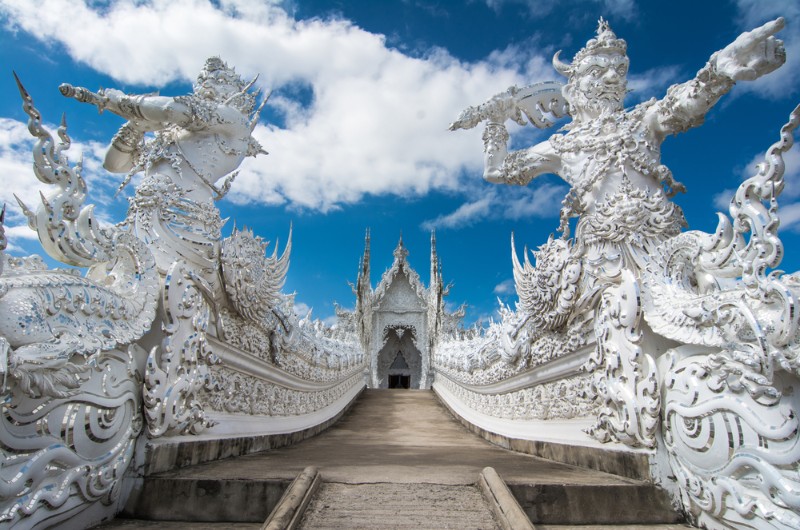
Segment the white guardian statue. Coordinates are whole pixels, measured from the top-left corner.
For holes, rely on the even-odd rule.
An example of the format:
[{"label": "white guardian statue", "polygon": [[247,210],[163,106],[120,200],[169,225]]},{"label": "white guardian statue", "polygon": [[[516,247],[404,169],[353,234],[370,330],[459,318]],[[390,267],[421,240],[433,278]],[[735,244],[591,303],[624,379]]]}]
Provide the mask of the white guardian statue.
[{"label": "white guardian statue", "polygon": [[[222,220],[214,202],[226,194],[244,158],[265,152],[252,135],[261,107],[256,108],[258,92],[218,57],[208,58],[190,94],[176,97],[142,94],[127,95],[113,88],[96,92],[64,84],[61,93],[126,119],[112,141],[103,163],[108,171],[127,174],[123,186],[137,173],[142,173],[125,220],[113,226],[97,220],[80,163],[69,164],[70,141],[64,121],[55,135],[48,131],[27,90],[18,82],[30,133],[34,136],[33,171],[43,187],[39,206],[19,205],[46,252],[57,261],[87,270],[48,270],[39,256],[15,257],[5,253],[4,212],[0,214],[0,441],[0,526],[12,528],[90,527],[122,510],[135,482],[146,475],[183,465],[176,447],[196,452],[194,462],[260,450],[266,442],[265,433],[311,432],[335,418],[363,388],[364,355],[358,350],[355,333],[332,340],[325,329],[293,316],[293,297],[281,293],[289,266],[292,233],[281,255],[250,230],[234,228],[230,237],[221,238]],[[259,443],[235,444],[225,442],[233,436],[254,436]],[[200,449],[192,440],[202,431],[212,450]]]},{"label": "white guardian statue", "polygon": [[[800,360],[800,331],[797,301],[800,291],[799,276],[769,272],[779,265],[784,250],[778,235],[777,197],[783,188],[783,155],[790,147],[800,111],[796,110],[756,174],[740,186],[716,233],[684,232],[685,216],[669,198],[685,189],[661,161],[660,145],[667,137],[701,125],[707,112],[738,82],[754,80],[779,68],[786,61],[783,43],[774,36],[785,26],[782,17],[744,34],[712,56],[691,81],[669,87],[665,98],[646,101],[628,110],[623,107],[629,64],[625,43],[601,18],[596,35],[567,64],[556,53],[552,63],[567,83],[546,82],[523,88],[512,87],[479,106],[466,109],[450,129],[471,128],[484,122],[485,180],[497,183],[525,185],[544,173],[557,174],[571,186],[561,208],[560,238],[552,238],[535,253],[535,267],[526,256],[521,264],[512,245],[513,269],[519,300],[516,311],[506,310],[495,347],[508,366],[533,366],[540,355],[564,355],[573,344],[595,345],[583,369],[590,374],[586,390],[596,404],[596,421],[586,432],[602,442],[616,441],[635,447],[666,450],[685,507],[702,525],[795,528],[800,524],[800,457],[798,407]],[[531,148],[509,152],[506,120],[543,128],[567,114],[572,120],[558,133]],[[544,353],[542,337],[560,337],[554,352]],[[492,356],[484,343],[482,355]]]}]

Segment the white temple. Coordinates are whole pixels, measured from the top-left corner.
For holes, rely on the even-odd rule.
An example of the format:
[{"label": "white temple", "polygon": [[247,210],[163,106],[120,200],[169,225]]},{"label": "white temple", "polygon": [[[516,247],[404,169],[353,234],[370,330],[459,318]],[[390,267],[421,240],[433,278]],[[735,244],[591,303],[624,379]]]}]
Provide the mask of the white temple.
[{"label": "white temple", "polygon": [[435,233],[431,233],[430,280],[427,289],[422,283],[418,274],[408,262],[408,251],[405,247],[401,236],[393,253],[394,260],[390,268],[386,270],[376,288],[372,290],[370,278],[370,235],[367,231],[364,250],[354,291],[357,299],[354,317],[369,367],[368,386],[372,388],[403,388],[430,389],[433,378],[431,367],[431,357],[442,334],[451,331],[465,314],[463,308],[454,313],[445,312],[444,298],[450,289],[443,284],[440,261],[437,254]]},{"label": "white temple", "polygon": [[[628,47],[601,18],[596,35],[567,64],[556,53],[552,65],[567,81],[515,86],[462,113],[450,129],[482,128],[486,181],[522,185],[547,172],[561,176],[571,187],[562,204],[560,234],[520,261],[512,238],[511,263],[519,301],[483,330],[458,330],[462,311],[446,312],[441,269],[432,233],[429,286],[411,267],[401,238],[392,265],[371,289],[369,233],[355,287],[356,310],[340,313],[342,327],[295,317],[292,296],[281,293],[292,246],[266,254],[267,243],[246,229],[223,239],[217,201],[227,193],[244,158],[265,153],[252,134],[262,106],[252,85],[216,56],[206,60],[191,94],[174,97],[60,86],[62,94],[126,119],[108,148],[104,167],[127,183],[134,173],[143,173],[124,222],[108,225],[95,217],[81,163],[70,164],[66,123],[49,132],[28,90],[17,80],[34,145],[32,182],[38,179],[42,200],[34,207],[18,204],[47,254],[80,270],[48,269],[39,256],[9,256],[0,214],[0,525],[4,528],[88,528],[123,513],[138,517],[147,512],[149,502],[170,503],[156,517],[173,517],[201,488],[173,494],[194,466],[298,443],[335,424],[363,395],[394,386],[426,390],[399,394],[427,395],[471,431],[499,445],[592,473],[615,474],[642,504],[631,524],[660,510],[667,519],[709,528],[800,529],[800,274],[779,272],[784,250],[778,231],[785,162],[800,120],[800,107],[793,110],[753,175],[739,185],[714,234],[689,229],[671,196],[686,190],[662,161],[660,145],[672,135],[697,127],[735,83],[753,80],[785,64],[781,17],[742,35],[709,58],[692,79],[670,87],[665,95],[626,110]],[[271,491],[233,511],[237,521],[258,521],[298,517],[321,479],[312,468],[294,480],[276,476]],[[543,517],[559,495],[538,495],[541,484],[513,483],[514,496],[499,477],[481,474],[481,487],[506,492],[501,515],[516,510],[518,523],[563,524]],[[541,143],[511,152],[506,121],[547,129],[561,116],[572,121]],[[196,511],[215,502],[226,508],[239,498],[218,493],[238,481],[206,476]],[[603,524],[616,523],[627,503],[618,499]],[[286,515],[284,499],[306,498]],[[402,456],[408,461],[422,444]]]}]

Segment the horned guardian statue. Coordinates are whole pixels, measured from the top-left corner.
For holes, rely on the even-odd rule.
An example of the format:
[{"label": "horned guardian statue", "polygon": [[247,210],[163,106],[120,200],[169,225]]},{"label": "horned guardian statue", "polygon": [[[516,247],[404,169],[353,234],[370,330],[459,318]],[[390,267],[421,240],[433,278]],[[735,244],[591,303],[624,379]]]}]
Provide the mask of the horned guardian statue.
[{"label": "horned guardian statue", "polygon": [[[792,133],[800,121],[800,107],[794,111],[754,176],[741,183],[726,214],[720,214],[717,233],[683,232],[685,217],[669,197],[685,190],[661,161],[661,144],[667,137],[701,125],[707,112],[739,81],[754,80],[775,70],[785,62],[784,44],[774,36],[785,26],[780,17],[744,34],[712,56],[692,80],[671,86],[664,98],[647,100],[628,110],[624,109],[629,62],[625,43],[602,18],[595,36],[566,64],[555,54],[553,67],[568,79],[566,84],[550,82],[512,88],[462,112],[450,129],[471,128],[484,122],[484,178],[490,182],[523,185],[546,172],[558,175],[571,186],[560,211],[560,238],[552,238],[535,252],[535,267],[526,256],[521,265],[512,246],[513,271],[519,300],[516,311],[503,308],[503,320],[474,354],[466,354],[474,366],[489,365],[485,359],[502,358],[511,374],[590,348],[582,372],[589,374],[584,393],[595,400],[595,421],[585,432],[602,442],[615,442],[666,453],[686,511],[705,527],[749,526],[791,528],[800,524],[797,433],[800,427],[796,413],[800,368],[800,276],[777,272],[784,250],[778,234],[777,197],[783,189],[783,156],[793,144]],[[529,148],[508,152],[507,120],[544,128],[565,115],[572,119],[560,132]],[[571,381],[580,387],[582,375]]]}]

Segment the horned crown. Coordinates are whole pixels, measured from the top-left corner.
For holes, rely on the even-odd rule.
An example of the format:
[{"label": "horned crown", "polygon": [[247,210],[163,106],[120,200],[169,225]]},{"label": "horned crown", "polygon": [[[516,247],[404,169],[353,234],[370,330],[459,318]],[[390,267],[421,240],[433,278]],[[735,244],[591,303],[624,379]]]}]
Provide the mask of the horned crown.
[{"label": "horned crown", "polygon": [[616,53],[620,55],[626,55],[627,46],[625,40],[618,38],[609,25],[608,22],[601,17],[598,22],[598,27],[596,33],[596,37],[589,40],[583,48],[576,53],[571,64],[562,62],[559,57],[561,51],[557,52],[553,58],[553,65],[556,70],[564,76],[568,77],[574,72],[576,67],[586,58],[590,56],[600,54]]},{"label": "horned crown", "polygon": [[240,90],[245,87],[247,83],[243,81],[241,77],[236,73],[234,68],[229,67],[220,57],[211,57],[207,59],[203,68],[197,77],[196,86],[200,86],[207,80],[211,79],[220,83],[225,83],[235,87]]}]

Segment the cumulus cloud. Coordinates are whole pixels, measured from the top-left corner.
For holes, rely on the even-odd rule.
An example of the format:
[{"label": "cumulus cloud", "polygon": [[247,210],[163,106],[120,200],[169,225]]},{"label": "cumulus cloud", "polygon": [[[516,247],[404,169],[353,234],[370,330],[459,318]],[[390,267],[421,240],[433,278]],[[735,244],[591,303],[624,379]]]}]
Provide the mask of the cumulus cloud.
[{"label": "cumulus cloud", "polygon": [[732,199],[737,189],[729,188],[721,191],[715,194],[712,199],[715,209],[719,212],[727,214]]},{"label": "cumulus cloud", "polygon": [[496,285],[493,290],[493,293],[499,296],[505,296],[516,293],[515,283],[513,279],[508,279]]},{"label": "cumulus cloud", "polygon": [[[335,18],[296,21],[276,4],[231,0],[175,0],[113,1],[101,4],[82,0],[46,0],[35,4],[22,0],[0,0],[0,11],[7,23],[44,41],[62,45],[72,58],[127,84],[160,86],[172,81],[192,81],[207,56],[219,55],[247,77],[259,73],[260,88],[275,91],[275,107],[283,116],[282,124],[260,124],[253,133],[271,154],[246,161],[229,198],[235,201],[275,204],[325,211],[360,200],[365,194],[423,195],[432,189],[455,190],[465,172],[479,171],[481,164],[480,131],[449,133],[446,126],[467,106],[476,104],[512,85],[554,77],[548,59],[531,50],[508,50],[474,63],[462,63],[441,49],[431,49],[427,55],[412,58],[387,46],[383,36],[364,31],[348,21]],[[80,20],[81,24],[64,24],[63,20]]]},{"label": "cumulus cloud", "polygon": [[313,310],[314,309],[307,304],[302,302],[295,301],[293,308],[294,314],[299,318],[304,318],[310,315]]},{"label": "cumulus cloud", "polygon": [[421,226],[423,230],[442,229],[456,229],[465,227],[487,219],[504,219],[515,220],[529,218],[545,218],[558,216],[561,201],[568,191],[566,185],[546,183],[537,186],[517,187],[500,187],[496,185],[488,185],[477,188],[470,193],[476,197],[464,203],[454,211],[423,222]]},{"label": "cumulus cloud", "polygon": [[793,203],[782,207],[779,211],[779,215],[781,222],[781,229],[785,229],[794,232],[800,232],[800,203]]},{"label": "cumulus cloud", "polygon": [[676,66],[665,66],[661,67],[652,68],[641,73],[631,72],[628,77],[628,87],[631,92],[630,97],[637,101],[643,101],[653,97],[662,97],[670,85],[677,82],[682,81],[680,68]]},{"label": "cumulus cloud", "polygon": [[[14,193],[27,204],[32,205],[38,203],[39,195],[36,186],[31,185],[38,183],[31,169],[31,154],[34,142],[34,138],[29,134],[26,124],[13,119],[0,118],[0,172],[3,176],[3,186],[0,186],[0,203],[12,205],[16,205]],[[8,208],[8,214],[13,216],[18,210],[14,208]]]},{"label": "cumulus cloud", "polygon": [[488,216],[495,198],[490,195],[473,201],[464,203],[451,213],[442,215],[432,220],[428,220],[422,223],[422,228],[427,231],[436,229],[447,228],[459,228],[470,225]]}]

